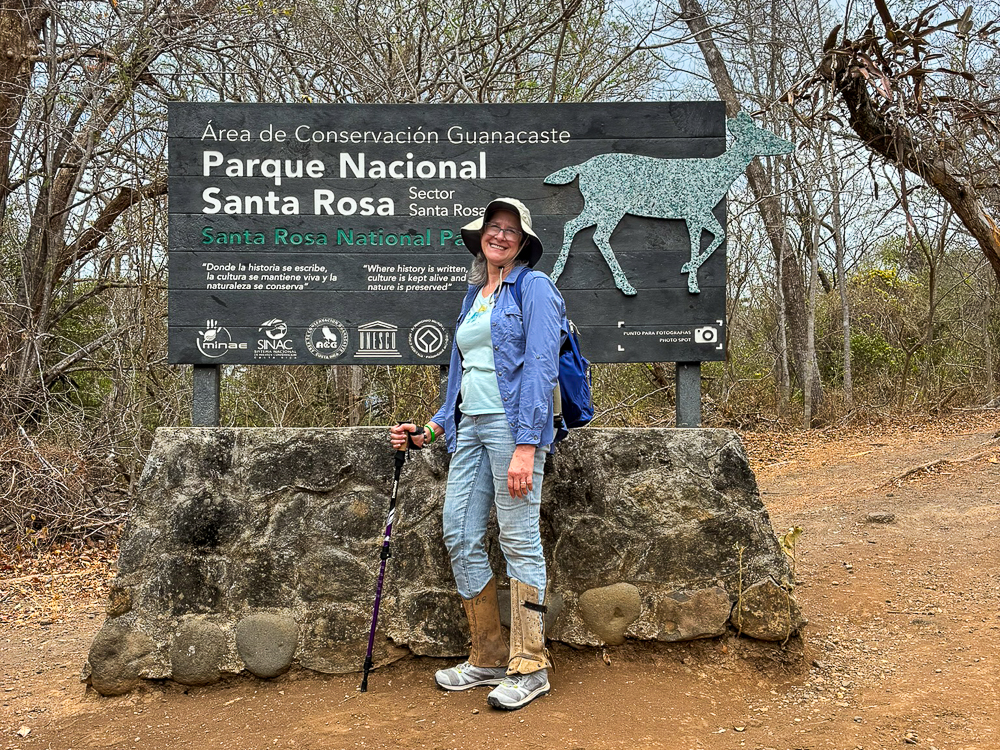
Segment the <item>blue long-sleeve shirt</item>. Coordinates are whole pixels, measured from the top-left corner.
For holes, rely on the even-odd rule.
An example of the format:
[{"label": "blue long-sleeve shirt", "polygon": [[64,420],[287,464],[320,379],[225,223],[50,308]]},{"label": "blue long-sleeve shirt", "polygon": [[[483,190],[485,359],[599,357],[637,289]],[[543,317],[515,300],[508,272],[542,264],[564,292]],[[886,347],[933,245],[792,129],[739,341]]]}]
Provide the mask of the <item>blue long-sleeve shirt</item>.
[{"label": "blue long-sleeve shirt", "polygon": [[[551,445],[554,437],[552,396],[558,377],[558,357],[563,335],[562,322],[565,317],[565,305],[561,295],[547,275],[522,266],[514,269],[504,280],[491,316],[491,336],[498,384],[505,412],[516,444]],[[462,367],[461,352],[453,342],[445,399],[432,421],[444,428],[447,450],[452,453],[456,449]],[[470,285],[456,323],[456,331],[470,309],[479,288]],[[521,307],[514,296],[514,284],[521,273],[528,273],[521,285]]]}]

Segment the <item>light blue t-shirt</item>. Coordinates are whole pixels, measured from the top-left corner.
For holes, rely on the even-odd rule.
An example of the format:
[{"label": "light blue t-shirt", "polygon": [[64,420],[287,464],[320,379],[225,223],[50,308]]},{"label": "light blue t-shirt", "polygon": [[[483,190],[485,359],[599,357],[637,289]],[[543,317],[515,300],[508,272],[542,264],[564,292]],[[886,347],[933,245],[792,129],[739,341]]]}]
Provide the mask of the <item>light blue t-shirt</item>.
[{"label": "light blue t-shirt", "polygon": [[463,376],[462,374],[460,408],[463,413],[473,415],[505,413],[497,381],[491,333],[491,315],[496,301],[495,294],[484,298],[481,292],[475,298],[472,307],[456,332],[456,342],[462,355]]}]

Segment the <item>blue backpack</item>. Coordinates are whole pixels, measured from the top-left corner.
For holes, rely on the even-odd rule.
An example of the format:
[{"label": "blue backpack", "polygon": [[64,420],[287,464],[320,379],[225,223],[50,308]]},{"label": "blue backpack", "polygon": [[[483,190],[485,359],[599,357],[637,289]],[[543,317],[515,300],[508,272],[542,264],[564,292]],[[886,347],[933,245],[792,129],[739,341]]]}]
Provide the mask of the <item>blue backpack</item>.
[{"label": "blue backpack", "polygon": [[[591,384],[590,363],[585,359],[580,350],[578,329],[565,315],[562,322],[562,329],[566,335],[559,353],[558,381],[554,394],[554,419],[555,435],[554,442],[558,442],[567,437],[569,428],[583,427],[593,419],[594,413]],[[522,309],[522,282],[528,273],[524,271],[515,282],[513,292],[518,307]]]}]

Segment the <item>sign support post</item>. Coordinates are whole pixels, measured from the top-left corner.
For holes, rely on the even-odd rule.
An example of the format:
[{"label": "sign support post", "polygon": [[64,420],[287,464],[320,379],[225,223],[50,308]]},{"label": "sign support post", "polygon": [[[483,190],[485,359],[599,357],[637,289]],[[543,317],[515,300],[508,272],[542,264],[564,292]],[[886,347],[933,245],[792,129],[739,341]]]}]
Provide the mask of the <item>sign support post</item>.
[{"label": "sign support post", "polygon": [[701,362],[677,362],[675,366],[676,406],[676,427],[681,428],[695,428],[701,426],[701,397],[700,378]]},{"label": "sign support post", "polygon": [[192,426],[199,427],[220,427],[220,399],[221,367],[217,365],[197,365],[193,366],[192,411]]}]

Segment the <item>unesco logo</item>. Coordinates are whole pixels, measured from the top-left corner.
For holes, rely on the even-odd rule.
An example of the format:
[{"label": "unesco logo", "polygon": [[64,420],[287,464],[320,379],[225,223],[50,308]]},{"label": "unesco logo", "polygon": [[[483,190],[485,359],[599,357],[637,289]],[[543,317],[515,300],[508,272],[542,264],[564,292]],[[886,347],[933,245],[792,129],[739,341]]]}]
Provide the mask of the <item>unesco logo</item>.
[{"label": "unesco logo", "polygon": [[428,319],[419,322],[411,328],[409,336],[409,344],[412,351],[420,357],[430,359],[440,356],[446,349],[449,343],[448,332],[440,322]]},{"label": "unesco logo", "polygon": [[313,322],[306,331],[305,342],[308,349],[313,355],[321,359],[331,360],[342,356],[347,349],[348,341],[348,334],[346,329],[340,321],[330,318],[323,318]]}]

